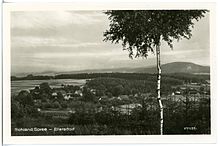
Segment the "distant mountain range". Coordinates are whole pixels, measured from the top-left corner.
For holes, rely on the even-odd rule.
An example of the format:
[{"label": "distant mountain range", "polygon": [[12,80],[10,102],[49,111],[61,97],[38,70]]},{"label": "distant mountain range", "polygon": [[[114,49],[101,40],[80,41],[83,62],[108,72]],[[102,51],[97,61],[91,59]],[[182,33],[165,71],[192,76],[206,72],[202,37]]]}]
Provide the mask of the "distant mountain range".
[{"label": "distant mountain range", "polygon": [[[151,66],[153,67],[148,67],[130,68],[122,68],[104,69],[85,70],[76,71],[64,72],[56,72],[50,71],[39,73],[28,73],[29,74],[38,75],[48,75],[65,74],[69,74],[88,73],[110,73],[114,72],[127,73],[156,73],[157,71],[156,66]],[[210,72],[210,67],[208,66],[204,66],[188,62],[171,62],[173,63],[169,63],[161,65],[162,71],[162,73],[184,73],[201,74],[209,74]],[[23,73],[18,75],[14,74],[17,76],[25,76],[28,74],[26,73]]]},{"label": "distant mountain range", "polygon": [[[197,64],[186,62],[171,62],[173,63],[169,63],[162,65],[161,64],[162,73],[191,73],[195,74],[196,73],[200,74],[205,73],[210,73],[210,67],[208,66],[197,65]],[[157,71],[156,67],[152,67],[148,68],[140,68],[136,70],[136,72],[141,73],[156,73]]]}]

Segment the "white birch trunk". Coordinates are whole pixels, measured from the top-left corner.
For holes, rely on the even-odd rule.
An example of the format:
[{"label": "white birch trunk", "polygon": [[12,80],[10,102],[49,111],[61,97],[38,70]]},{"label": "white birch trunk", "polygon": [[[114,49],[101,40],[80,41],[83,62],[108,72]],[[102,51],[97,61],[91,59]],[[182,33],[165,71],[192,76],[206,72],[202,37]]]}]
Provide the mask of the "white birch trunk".
[{"label": "white birch trunk", "polygon": [[160,111],[160,135],[163,135],[163,107],[161,99],[161,94],[160,90],[161,84],[161,73],[160,58],[160,44],[156,46],[156,50],[157,66],[157,97],[159,105]]}]

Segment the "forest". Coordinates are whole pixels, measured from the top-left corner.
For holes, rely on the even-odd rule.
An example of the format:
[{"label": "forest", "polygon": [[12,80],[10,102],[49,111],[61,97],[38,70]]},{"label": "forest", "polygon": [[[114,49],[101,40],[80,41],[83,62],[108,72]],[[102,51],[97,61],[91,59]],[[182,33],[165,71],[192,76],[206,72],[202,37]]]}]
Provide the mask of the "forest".
[{"label": "forest", "polygon": [[[156,77],[155,74],[143,73],[120,73],[114,72],[116,73],[88,73],[70,74],[60,74],[52,76],[44,75],[34,75],[30,74],[24,77],[21,77],[11,76],[11,81],[22,80],[36,80],[55,79],[89,79],[101,77],[110,77],[114,78],[131,79],[142,80],[155,81]],[[171,73],[169,74],[163,74],[163,79],[165,79],[169,78],[182,80],[187,81],[200,81],[209,80],[211,76],[207,75],[198,75],[187,73]]]}]

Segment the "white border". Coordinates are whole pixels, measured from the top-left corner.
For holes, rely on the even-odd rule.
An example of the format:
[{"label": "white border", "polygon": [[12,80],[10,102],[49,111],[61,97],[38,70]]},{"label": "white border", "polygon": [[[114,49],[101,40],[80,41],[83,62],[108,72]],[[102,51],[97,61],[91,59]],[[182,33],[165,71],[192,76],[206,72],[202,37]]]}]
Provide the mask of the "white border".
[{"label": "white border", "polygon": [[[144,143],[216,143],[216,113],[217,97],[216,82],[215,77],[217,76],[215,71],[216,63],[215,61],[216,57],[216,53],[215,20],[215,3],[151,3],[147,3],[143,2],[137,3],[132,2],[128,3],[123,2],[105,3],[82,3],[70,3],[66,4],[62,3],[38,4],[27,4],[12,4],[8,3],[3,5],[3,86],[3,142],[5,144],[101,144],[105,143],[112,144],[127,143],[131,144]],[[159,136],[161,135],[121,136],[11,136],[11,129],[10,98],[10,66],[11,68],[10,59],[10,11],[47,11],[70,10],[105,10],[107,9],[210,9],[210,50],[211,57],[210,61],[211,65],[211,109],[212,113],[211,118],[211,135],[167,135]]]}]

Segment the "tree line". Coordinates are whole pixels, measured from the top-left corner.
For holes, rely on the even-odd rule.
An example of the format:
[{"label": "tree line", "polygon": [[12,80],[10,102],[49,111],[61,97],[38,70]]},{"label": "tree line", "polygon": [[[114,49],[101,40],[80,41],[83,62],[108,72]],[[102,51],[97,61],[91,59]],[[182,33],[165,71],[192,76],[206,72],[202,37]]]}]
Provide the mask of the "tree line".
[{"label": "tree line", "polygon": [[[24,77],[21,77],[11,76],[11,81],[22,80],[40,80],[59,79],[90,79],[102,77],[119,78],[124,79],[128,79],[143,80],[154,81],[155,83],[156,78],[156,74],[142,73],[81,73],[79,74],[63,74],[52,76],[33,75],[31,74]],[[205,80],[209,80],[210,79],[210,75],[198,75],[186,73],[174,73],[170,74],[164,74],[164,77],[161,79],[165,81],[167,80],[172,81],[170,80],[177,82],[175,81],[201,82],[205,82]]]}]

